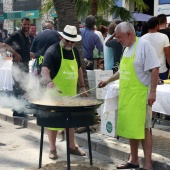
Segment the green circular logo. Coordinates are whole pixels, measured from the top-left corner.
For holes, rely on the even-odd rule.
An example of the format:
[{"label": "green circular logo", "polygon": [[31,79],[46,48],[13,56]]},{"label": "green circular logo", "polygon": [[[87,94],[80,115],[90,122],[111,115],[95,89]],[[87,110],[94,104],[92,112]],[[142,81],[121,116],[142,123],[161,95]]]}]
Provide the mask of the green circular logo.
[{"label": "green circular logo", "polygon": [[106,123],[106,129],[108,133],[111,133],[113,129],[112,123],[109,121]]}]

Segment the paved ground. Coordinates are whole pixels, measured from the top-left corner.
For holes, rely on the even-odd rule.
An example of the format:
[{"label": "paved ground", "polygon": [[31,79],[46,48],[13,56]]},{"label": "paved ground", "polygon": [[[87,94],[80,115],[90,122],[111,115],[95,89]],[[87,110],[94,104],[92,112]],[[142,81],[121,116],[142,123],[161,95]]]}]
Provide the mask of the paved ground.
[{"label": "paved ground", "polygon": [[[33,130],[27,128],[23,128],[20,126],[14,125],[6,121],[1,120],[0,125],[0,135],[1,133],[0,142],[0,170],[17,170],[30,169],[28,170],[34,169],[38,167],[39,151],[39,143],[40,133]],[[94,165],[95,167],[99,167],[104,166],[108,168],[106,169],[112,168],[110,169],[115,169],[115,164],[121,163],[120,162],[120,160],[99,153],[94,151],[93,154],[94,160],[93,158]],[[59,158],[57,161],[60,162],[66,161],[66,143],[59,138],[56,140],[60,147],[57,148]],[[43,161],[42,159],[42,161],[43,165],[51,163],[55,163],[56,161],[53,161],[48,158],[49,147],[47,137],[47,135],[44,135]],[[89,160],[87,155],[83,157],[71,155],[71,162],[78,163],[76,164],[85,163],[83,164],[89,165]],[[88,152],[87,148],[82,148],[87,152],[88,154]],[[62,168],[57,169],[61,170]]]},{"label": "paved ground", "polygon": [[[12,115],[12,112],[10,108],[4,108],[0,107],[0,119],[1,119],[13,124],[9,124],[9,132],[1,133],[10,137],[11,143],[17,141],[13,136],[14,131],[13,133],[12,129],[18,129],[18,131],[24,131],[25,136],[21,135],[21,138],[28,141],[27,147],[24,153],[31,152],[32,149],[36,149],[36,154],[35,159],[33,158],[25,159],[25,156],[22,157],[22,161],[30,165],[36,166],[38,161],[38,155],[39,145],[40,127],[37,126],[35,120],[30,120],[23,126],[27,126],[27,128],[22,128],[17,126],[13,126],[14,122]],[[161,122],[160,124],[156,123],[153,132],[153,162],[154,170],[170,170],[170,122]],[[116,157],[110,160],[113,164],[116,159],[126,160],[129,152],[129,147],[128,140],[122,139],[118,140],[114,138],[104,135],[100,133],[92,133],[91,136],[92,148],[94,152],[98,152],[97,154],[92,156],[97,159],[100,152],[102,161],[104,155],[107,155],[109,157]],[[86,132],[82,134],[76,134],[76,140],[79,145],[87,149],[87,139]],[[48,163],[48,156],[48,143],[49,142],[45,141],[45,147],[43,153],[43,163]],[[0,161],[0,162],[4,162],[9,161],[6,163],[6,167],[9,162],[13,162],[17,158],[15,157],[8,159]],[[141,149],[139,149],[139,154],[141,158],[140,161],[142,167],[143,154]],[[34,164],[29,164],[29,159],[34,161]],[[20,147],[16,144],[14,144],[14,149]],[[36,130],[37,137],[33,137]],[[3,142],[0,142],[1,143],[0,147],[3,147]],[[21,161],[17,161],[19,166],[20,162]],[[1,137],[0,141],[2,141],[3,137]],[[13,134],[9,136],[10,132]],[[22,167],[25,165],[21,163]],[[1,131],[3,132],[3,126]],[[4,153],[8,151],[4,150]],[[3,152],[0,152],[1,155]],[[65,159],[65,156],[62,157]],[[20,140],[19,138],[18,136],[18,140]],[[109,164],[109,160],[107,163]],[[17,156],[18,159],[18,153]],[[0,124],[2,127],[1,123]]]}]

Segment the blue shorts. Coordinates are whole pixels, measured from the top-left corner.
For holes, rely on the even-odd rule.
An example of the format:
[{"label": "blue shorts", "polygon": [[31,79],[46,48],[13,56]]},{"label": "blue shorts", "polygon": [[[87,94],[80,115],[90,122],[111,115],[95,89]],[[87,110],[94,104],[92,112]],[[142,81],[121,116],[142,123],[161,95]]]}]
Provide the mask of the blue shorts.
[{"label": "blue shorts", "polygon": [[168,69],[167,71],[163,73],[159,73],[159,77],[161,80],[165,80],[168,79],[168,72],[169,74]]}]

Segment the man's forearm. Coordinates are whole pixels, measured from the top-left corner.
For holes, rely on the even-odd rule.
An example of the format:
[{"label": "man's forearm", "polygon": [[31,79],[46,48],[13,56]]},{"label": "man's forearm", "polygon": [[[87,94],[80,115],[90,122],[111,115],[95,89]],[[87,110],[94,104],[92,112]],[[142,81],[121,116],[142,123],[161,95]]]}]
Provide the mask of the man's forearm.
[{"label": "man's forearm", "polygon": [[82,68],[80,67],[78,71],[79,77],[78,78],[79,84],[81,87],[85,87],[84,81]]},{"label": "man's forearm", "polygon": [[159,68],[158,67],[153,69],[152,68],[151,75],[151,87],[150,91],[156,91],[157,86],[158,82],[159,74]]},{"label": "man's forearm", "polygon": [[42,67],[41,72],[42,79],[46,85],[53,80],[51,78],[50,75],[50,70],[46,67]]},{"label": "man's forearm", "polygon": [[111,82],[119,79],[119,72],[117,72],[114,74],[108,79],[104,81],[101,81],[98,85],[100,88],[105,87],[107,85],[109,85],[107,84]]},{"label": "man's forearm", "polygon": [[110,77],[107,81],[109,84],[111,82],[119,79],[119,72],[118,71],[114,74],[112,74],[114,75]]},{"label": "man's forearm", "polygon": [[12,48],[12,47],[5,43],[0,43],[0,46],[4,48],[8,51],[15,55],[19,54]]},{"label": "man's forearm", "polygon": [[112,34],[107,41],[107,42],[112,40],[115,36],[115,34]]},{"label": "man's forearm", "polygon": [[8,51],[14,54],[15,52],[15,50],[10,46],[4,43],[1,43],[2,48],[3,47]]},{"label": "man's forearm", "polygon": [[115,36],[115,34],[113,33],[106,42],[105,45],[107,45]]}]

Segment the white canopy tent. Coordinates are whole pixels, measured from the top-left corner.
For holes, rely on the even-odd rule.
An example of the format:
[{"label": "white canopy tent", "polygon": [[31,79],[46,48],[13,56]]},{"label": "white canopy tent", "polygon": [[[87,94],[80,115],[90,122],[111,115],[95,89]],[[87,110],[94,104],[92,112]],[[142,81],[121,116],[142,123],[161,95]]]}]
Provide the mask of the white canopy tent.
[{"label": "white canopy tent", "polygon": [[136,11],[137,12],[133,12],[132,14],[132,18],[133,16],[134,20],[139,21],[147,21],[151,18],[153,17],[153,16],[146,14],[141,13]]}]

